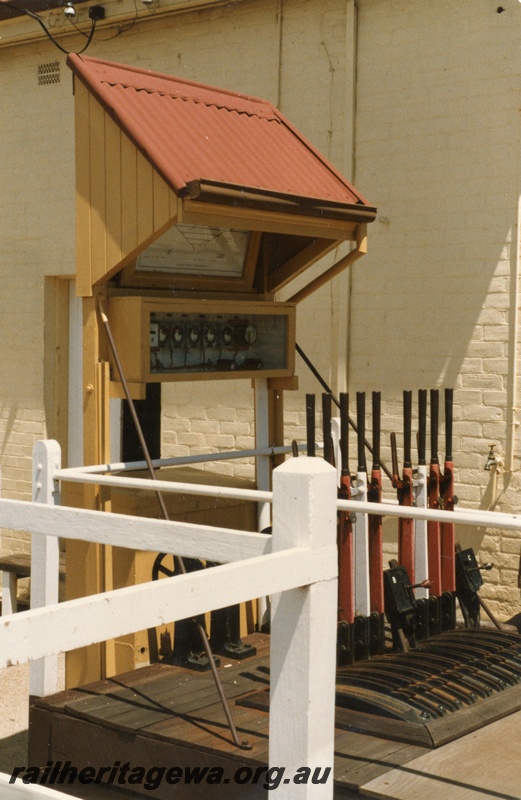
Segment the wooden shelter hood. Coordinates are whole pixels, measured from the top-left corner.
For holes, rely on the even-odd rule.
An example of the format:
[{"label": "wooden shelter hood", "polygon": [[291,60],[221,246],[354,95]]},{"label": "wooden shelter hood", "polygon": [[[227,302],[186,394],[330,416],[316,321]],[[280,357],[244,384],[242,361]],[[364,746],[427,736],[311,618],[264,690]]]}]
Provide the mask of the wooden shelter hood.
[{"label": "wooden shelter hood", "polygon": [[77,279],[79,295],[87,296],[133,261],[147,247],[174,224],[207,225],[262,232],[263,245],[259,250],[259,269],[263,274],[253,291],[274,293],[343,241],[355,241],[362,254],[366,223],[375,219],[376,209],[310,144],[270,102],[139,68],[72,54],[67,61],[75,76],[77,207]]}]

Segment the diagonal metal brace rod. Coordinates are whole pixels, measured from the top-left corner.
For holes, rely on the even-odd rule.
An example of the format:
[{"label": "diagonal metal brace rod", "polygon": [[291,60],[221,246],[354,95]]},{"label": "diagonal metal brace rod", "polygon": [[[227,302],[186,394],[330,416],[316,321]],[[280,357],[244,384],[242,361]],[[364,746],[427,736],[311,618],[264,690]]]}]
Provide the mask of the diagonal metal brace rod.
[{"label": "diagonal metal brace rod", "polygon": [[[308,367],[327,393],[330,394],[332,399],[336,406],[340,409],[340,403],[333,393],[331,389],[299,345],[295,342],[295,347],[297,352],[302,358]],[[380,461],[380,466],[390,480],[392,481],[393,477],[391,472],[384,463]],[[357,425],[352,418],[348,414],[348,422],[355,432],[358,433],[358,429]],[[364,438],[364,445],[373,456],[373,449],[369,441]]]},{"label": "diagonal metal brace rod", "polygon": [[[119,355],[112,333],[108,318],[103,308],[101,299],[98,300],[100,314],[106,333],[109,345],[119,377],[129,408],[151,480],[156,480],[156,475],[150,454],[123,369]],[[218,671],[216,667],[206,631],[196,618],[194,619],[212,672],[216,688],[219,695],[234,743],[239,748],[245,750],[251,750],[252,746],[248,742],[240,740],[237,731]],[[156,495],[163,519],[169,521],[170,517],[161,491],[156,490]],[[182,557],[176,556],[181,573],[186,574],[187,570]]]}]

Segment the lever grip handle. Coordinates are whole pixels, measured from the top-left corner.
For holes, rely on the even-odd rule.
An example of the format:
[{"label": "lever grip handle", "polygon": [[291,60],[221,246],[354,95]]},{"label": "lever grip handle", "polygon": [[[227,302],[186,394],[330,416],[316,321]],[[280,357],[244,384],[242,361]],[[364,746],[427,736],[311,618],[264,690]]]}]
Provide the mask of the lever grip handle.
[{"label": "lever grip handle", "polygon": [[331,412],[332,406],[331,394],[322,394],[322,413],[323,429],[324,451],[323,449],[324,460],[331,464],[335,463],[334,462],[332,443]]},{"label": "lever grip handle", "polygon": [[390,435],[390,440],[392,461],[392,465],[393,485],[399,480],[399,472],[398,461],[397,448],[396,435],[393,431]]},{"label": "lever grip handle", "polygon": [[315,394],[306,394],[306,430],[307,452],[307,456],[314,457],[316,454],[315,439]]},{"label": "lever grip handle", "polygon": [[356,396],[357,406],[357,430],[358,458],[358,472],[367,472],[365,453],[365,392],[357,392]]},{"label": "lever grip handle", "polygon": [[447,387],[445,390],[445,461],[453,461],[452,450],[453,428],[453,389]]},{"label": "lever grip handle", "polygon": [[489,562],[487,562],[487,563],[473,567],[471,567],[467,570],[470,572],[475,571],[489,571],[493,569],[494,565],[493,563]]},{"label": "lever grip handle", "polygon": [[349,468],[349,395],[346,393],[340,393],[340,444],[341,466],[341,473],[346,476],[350,475]]},{"label": "lever grip handle", "polygon": [[380,470],[380,451],[381,429],[381,392],[372,391],[372,435],[373,459],[372,470]]},{"label": "lever grip handle", "polygon": [[423,389],[418,391],[418,459],[419,465],[426,465],[426,441],[427,419],[427,390]]},{"label": "lever grip handle", "polygon": [[412,450],[411,446],[412,424],[412,391],[406,391],[403,392],[403,408],[404,430],[404,468],[411,469],[412,467]]},{"label": "lever grip handle", "polygon": [[430,427],[431,439],[431,464],[439,464],[438,455],[438,436],[439,414],[439,390],[435,389],[431,389],[430,393],[431,415],[431,423]]}]

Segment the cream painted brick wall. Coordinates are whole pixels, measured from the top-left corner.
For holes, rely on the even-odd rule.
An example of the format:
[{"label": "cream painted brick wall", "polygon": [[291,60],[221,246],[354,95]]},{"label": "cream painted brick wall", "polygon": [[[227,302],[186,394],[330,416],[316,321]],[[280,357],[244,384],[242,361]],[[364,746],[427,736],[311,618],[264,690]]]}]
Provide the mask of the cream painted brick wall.
[{"label": "cream painted brick wall", "polygon": [[[370,250],[362,268],[353,270],[350,382],[353,388],[383,388],[386,397],[399,397],[403,388],[455,387],[455,455],[457,488],[462,504],[516,511],[519,507],[519,435],[515,426],[513,474],[499,475],[496,488],[491,474],[482,470],[491,441],[503,458],[510,453],[512,391],[517,390],[512,372],[517,333],[512,327],[515,311],[517,214],[521,180],[519,166],[520,148],[518,30],[521,8],[515,3],[502,15],[486,0],[458,3],[421,0],[367,0],[359,4],[356,179],[379,208],[380,220],[370,227]],[[516,535],[464,530],[459,533],[467,546],[474,545],[483,560],[495,561],[494,571],[486,575],[485,595],[495,610],[508,617],[520,610],[517,574],[521,541]]]},{"label": "cream painted brick wall", "polygon": [[[0,192],[0,213],[4,222],[0,236],[0,278],[2,286],[2,302],[0,350],[0,461],[2,469],[2,497],[27,500],[31,495],[32,444],[47,435],[43,405],[43,381],[44,275],[73,273],[74,269],[74,185],[70,182],[73,166],[73,128],[70,72],[64,69],[64,59],[52,48],[45,45],[23,51],[0,51],[0,107],[2,122],[0,161],[2,188]],[[37,77],[38,64],[61,61],[62,80],[58,85],[38,86]],[[3,530],[0,545],[6,550],[27,550],[29,537],[22,533]]]}]

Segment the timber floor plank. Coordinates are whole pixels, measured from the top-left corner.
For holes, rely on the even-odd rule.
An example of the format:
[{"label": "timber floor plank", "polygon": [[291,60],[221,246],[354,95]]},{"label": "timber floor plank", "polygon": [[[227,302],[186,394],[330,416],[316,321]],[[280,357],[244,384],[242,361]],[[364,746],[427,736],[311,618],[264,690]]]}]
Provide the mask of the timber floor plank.
[{"label": "timber floor plank", "polygon": [[144,729],[142,733],[165,740],[175,741],[179,743],[190,741],[194,747],[201,748],[208,752],[214,752],[217,745],[222,752],[244,756],[258,763],[260,758],[267,752],[268,745],[269,717],[265,715],[253,715],[247,710],[231,705],[231,711],[240,741],[247,741],[252,750],[245,751],[237,747],[233,741],[227,725],[222,706],[218,704],[205,711],[204,716],[190,715],[181,720],[173,719],[155,724],[151,727]]},{"label": "timber floor plank", "polygon": [[[89,684],[88,686],[68,689],[42,698],[38,698],[38,704],[42,707],[46,706],[56,708],[60,707],[78,700],[110,693],[127,686],[138,686],[153,680],[157,677],[171,674],[171,667],[162,664],[153,664],[145,668],[123,673],[113,678],[108,678]],[[183,671],[183,677],[187,675]]]},{"label": "timber floor plank", "polygon": [[357,789],[363,784],[387,772],[395,766],[403,764],[426,753],[431,752],[430,748],[416,746],[375,737],[350,731],[336,733],[335,742],[335,779],[339,784],[344,785],[352,789]]},{"label": "timber floor plank", "polygon": [[[198,730],[203,729],[208,732],[214,732],[224,731],[228,739],[230,736],[223,708],[220,702],[204,709],[204,713],[192,712],[186,714],[181,717],[171,717],[167,720],[157,722],[146,728],[146,732],[150,735],[155,735],[159,737],[167,737],[178,736],[180,731],[186,730],[188,732],[190,726],[195,726]],[[252,734],[268,736],[269,720],[268,714],[258,714],[252,715],[251,711],[239,707],[231,703],[230,707],[234,722],[239,731]]]},{"label": "timber floor plank", "polygon": [[[166,721],[171,717],[177,718],[189,712],[202,714],[202,711],[215,705],[217,693],[213,678],[208,676],[177,675],[165,673],[147,683],[120,688],[100,695],[92,694],[79,698],[76,696],[61,705],[67,712],[79,717],[99,722],[118,729],[134,731],[149,728],[155,724]],[[254,670],[237,665],[225,672],[221,670],[221,679],[228,701],[257,689],[259,682]],[[265,673],[260,672],[261,686],[265,683]],[[265,666],[262,659],[259,666],[262,670]],[[222,707],[219,703],[220,716],[223,716]]]},{"label": "timber floor plank", "polygon": [[521,712],[516,712],[466,736],[448,743],[435,750],[411,760],[362,785],[361,790],[364,796],[397,800],[439,800],[446,797],[452,800],[478,800],[482,798],[496,798],[500,800],[521,800],[521,760],[519,756],[519,746],[521,726]]}]

